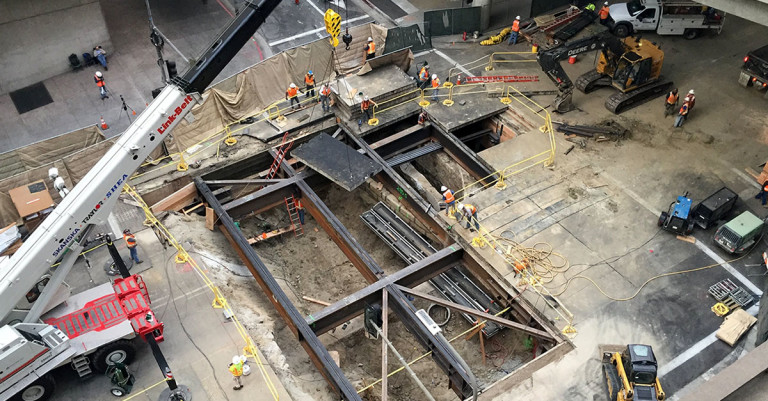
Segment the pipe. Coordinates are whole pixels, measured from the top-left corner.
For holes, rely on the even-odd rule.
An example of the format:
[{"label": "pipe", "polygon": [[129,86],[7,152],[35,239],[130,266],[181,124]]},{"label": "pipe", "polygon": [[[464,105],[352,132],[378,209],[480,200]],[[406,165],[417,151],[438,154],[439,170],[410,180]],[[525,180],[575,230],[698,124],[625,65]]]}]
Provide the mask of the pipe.
[{"label": "pipe", "polygon": [[[381,337],[386,343],[390,349],[397,357],[403,366],[418,386],[424,393],[429,401],[435,401],[435,400],[428,390],[416,375],[407,362],[382,332],[380,328],[375,323],[371,322],[371,323]],[[474,377],[465,365],[463,360],[459,357],[458,358],[457,358],[468,373],[473,383],[473,391],[474,389]],[[453,347],[448,347],[454,354],[454,356],[458,356],[453,349]],[[438,333],[439,336],[448,343],[446,339],[442,335]],[[476,399],[476,393],[475,395],[475,401]]]}]

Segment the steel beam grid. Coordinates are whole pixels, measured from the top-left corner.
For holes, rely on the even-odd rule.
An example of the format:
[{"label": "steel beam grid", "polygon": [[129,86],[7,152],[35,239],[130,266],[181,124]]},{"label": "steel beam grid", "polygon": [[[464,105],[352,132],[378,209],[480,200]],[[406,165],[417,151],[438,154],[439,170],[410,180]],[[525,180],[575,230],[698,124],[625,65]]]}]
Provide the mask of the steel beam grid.
[{"label": "steel beam grid", "polygon": [[356,390],[333,360],[323,344],[305,321],[303,316],[296,308],[249,244],[230,216],[201,178],[193,179],[198,190],[206,201],[215,211],[225,235],[257,281],[267,297],[272,303],[278,312],[283,318],[306,351],[317,368],[338,395],[347,400],[361,400]]}]

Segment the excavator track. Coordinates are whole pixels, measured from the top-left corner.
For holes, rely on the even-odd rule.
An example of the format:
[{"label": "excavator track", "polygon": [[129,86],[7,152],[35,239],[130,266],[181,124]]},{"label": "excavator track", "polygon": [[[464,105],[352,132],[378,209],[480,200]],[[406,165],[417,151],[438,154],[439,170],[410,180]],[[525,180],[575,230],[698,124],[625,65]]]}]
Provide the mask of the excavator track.
[{"label": "excavator track", "polygon": [[578,77],[574,85],[577,89],[583,93],[589,93],[598,88],[598,87],[607,86],[611,85],[610,77],[597,72],[596,70],[592,70]]},{"label": "excavator track", "polygon": [[619,114],[624,111],[637,106],[656,97],[660,96],[671,90],[673,83],[672,81],[666,81],[661,75],[657,81],[632,91],[624,93],[619,92],[611,96],[606,100],[605,105],[607,109],[615,114]]}]

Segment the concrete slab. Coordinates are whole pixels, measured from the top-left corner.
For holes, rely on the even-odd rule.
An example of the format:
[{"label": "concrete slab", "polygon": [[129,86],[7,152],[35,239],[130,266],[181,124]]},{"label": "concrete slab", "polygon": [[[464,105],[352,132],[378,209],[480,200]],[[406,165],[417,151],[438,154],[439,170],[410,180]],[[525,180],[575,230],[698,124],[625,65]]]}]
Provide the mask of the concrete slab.
[{"label": "concrete slab", "polygon": [[[351,74],[341,78],[338,84],[333,85],[334,90],[340,95],[335,97],[338,102],[350,108],[359,108],[359,104],[363,99],[357,94],[363,91],[363,96],[367,96],[371,99],[375,99],[383,97],[388,98],[388,94],[395,92],[406,92],[410,90],[415,89],[416,85],[415,81],[399,68],[393,65],[378,68],[362,76]],[[389,107],[383,104],[379,107]]]},{"label": "concrete slab", "polygon": [[453,132],[468,125],[476,122],[502,113],[507,109],[507,105],[502,104],[497,98],[489,98],[484,94],[479,94],[455,96],[453,106],[444,106],[443,101],[448,99],[448,94],[449,90],[445,88],[440,88],[437,102],[432,100],[433,92],[431,88],[425,91],[425,97],[432,103],[425,108],[429,115],[431,120],[434,124],[438,125],[448,132]]}]

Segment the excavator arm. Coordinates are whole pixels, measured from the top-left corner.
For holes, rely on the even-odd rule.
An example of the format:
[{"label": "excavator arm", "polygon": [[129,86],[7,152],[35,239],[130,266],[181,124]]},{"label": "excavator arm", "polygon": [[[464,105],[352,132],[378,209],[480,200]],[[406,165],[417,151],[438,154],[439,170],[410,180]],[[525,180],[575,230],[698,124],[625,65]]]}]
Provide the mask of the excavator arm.
[{"label": "excavator arm", "polygon": [[605,31],[593,36],[571,42],[539,53],[537,57],[538,62],[542,69],[558,88],[559,93],[554,102],[554,110],[563,113],[573,109],[572,100],[573,83],[561,65],[561,61],[573,56],[592,51],[601,50],[608,60],[615,63],[624,52],[625,48],[623,42],[608,31]]}]

